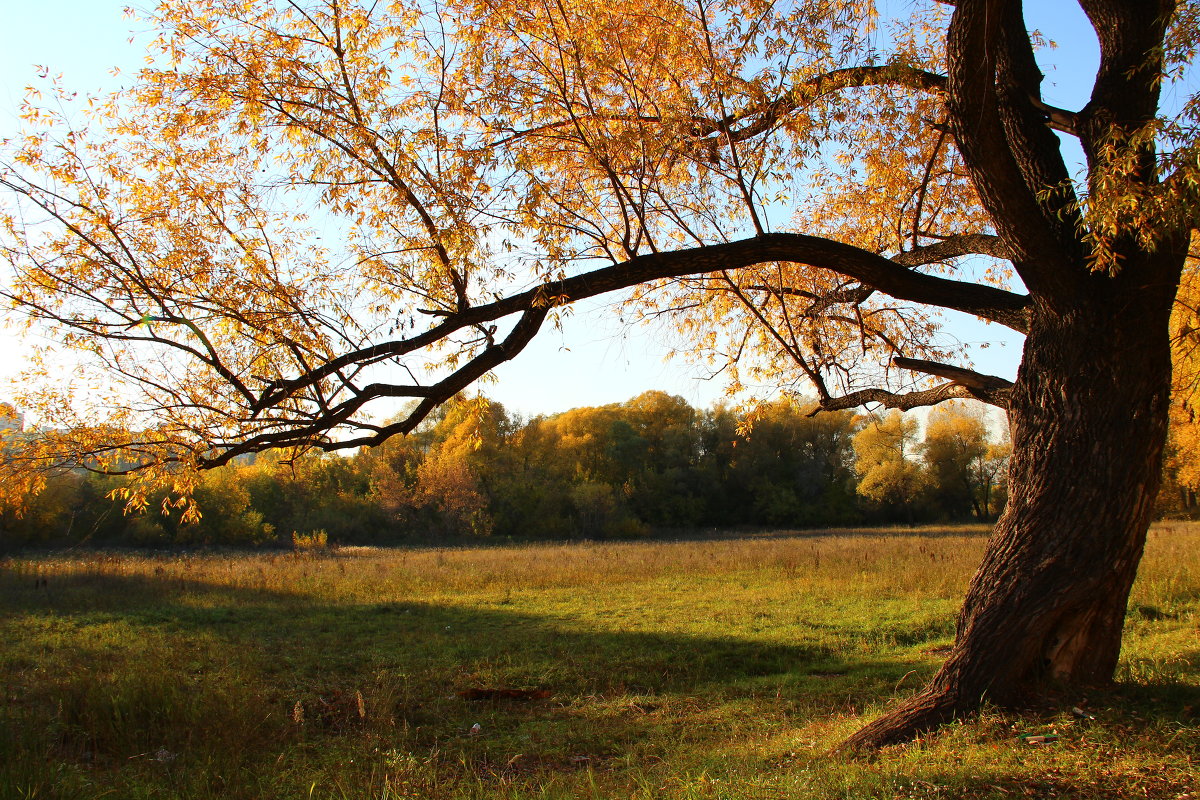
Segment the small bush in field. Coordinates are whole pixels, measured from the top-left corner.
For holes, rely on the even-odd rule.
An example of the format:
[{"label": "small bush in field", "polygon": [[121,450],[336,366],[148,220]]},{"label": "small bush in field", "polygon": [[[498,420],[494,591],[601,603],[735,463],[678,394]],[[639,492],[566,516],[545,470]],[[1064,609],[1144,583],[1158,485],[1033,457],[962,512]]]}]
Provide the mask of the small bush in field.
[{"label": "small bush in field", "polygon": [[328,549],[328,533],[323,529],[319,529],[303,534],[294,531],[292,538],[294,549],[298,552],[302,552],[323,551]]}]

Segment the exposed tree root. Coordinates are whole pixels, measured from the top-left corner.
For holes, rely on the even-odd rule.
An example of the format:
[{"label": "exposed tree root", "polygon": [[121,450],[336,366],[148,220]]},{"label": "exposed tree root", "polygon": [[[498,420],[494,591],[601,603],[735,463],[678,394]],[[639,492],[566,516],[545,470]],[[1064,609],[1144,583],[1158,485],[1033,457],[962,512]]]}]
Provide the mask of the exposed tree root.
[{"label": "exposed tree root", "polygon": [[887,746],[910,741],[921,734],[929,732],[954,719],[977,710],[979,704],[964,704],[946,692],[927,689],[859,730],[842,743],[840,750],[850,752],[868,752]]}]

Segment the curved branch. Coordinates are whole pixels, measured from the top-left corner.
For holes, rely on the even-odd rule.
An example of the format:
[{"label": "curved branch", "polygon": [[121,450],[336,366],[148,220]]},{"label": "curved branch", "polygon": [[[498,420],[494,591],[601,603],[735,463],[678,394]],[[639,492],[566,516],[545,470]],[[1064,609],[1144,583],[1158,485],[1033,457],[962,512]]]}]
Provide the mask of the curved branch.
[{"label": "curved branch", "polygon": [[533,309],[558,306],[657,280],[728,270],[782,260],[834,271],[902,300],[962,311],[1026,332],[1029,297],[993,287],[923,274],[875,253],[829,239],[793,233],[768,233],[748,239],[635,257],[628,261],[558,281],[551,282],[491,303],[477,305],[451,315],[421,335],[351,351],[293,379],[274,382],[265,389],[253,409],[256,413],[351,365],[401,356],[429,346],[464,328]]},{"label": "curved branch", "polygon": [[843,396],[823,399],[808,413],[810,417],[825,411],[854,409],[870,403],[877,403],[885,407],[905,411],[920,407],[933,406],[950,399],[979,399],[965,386],[955,383],[945,383],[930,389],[903,393],[896,393],[878,388],[863,389]]},{"label": "curved branch", "polygon": [[824,397],[810,413],[809,417],[824,411],[853,409],[869,403],[879,403],[885,407],[906,411],[915,408],[935,405],[950,399],[975,399],[1007,410],[1013,384],[1006,379],[943,363],[895,356],[891,362],[896,367],[946,378],[952,381],[925,390],[897,393],[878,388],[863,389],[840,397]]},{"label": "curved branch", "polygon": [[961,234],[948,237],[933,244],[917,247],[892,256],[890,260],[907,267],[915,267],[940,262],[967,255],[984,255],[1005,260],[1012,260],[1012,252],[999,236],[988,234]]},{"label": "curved branch", "polygon": [[[793,86],[781,97],[718,120],[712,120],[698,126],[695,132],[699,137],[717,133],[734,141],[741,141],[765,133],[778,125],[782,118],[823,96],[845,89],[872,86],[899,86],[935,93],[944,92],[947,77],[901,63],[888,65],[850,67],[825,73]],[[733,128],[738,123],[753,117],[752,121],[739,128]]]},{"label": "curved branch", "polygon": [[895,357],[892,362],[895,367],[934,375],[948,379],[972,389],[982,391],[993,391],[1003,389],[1009,389],[1013,386],[1012,382],[1000,377],[980,373],[963,367],[925,360],[902,357]]},{"label": "curved branch", "polygon": [[[1085,277],[1085,258],[1076,233],[1083,227],[1073,189],[1055,137],[1046,124],[1046,114],[1030,100],[1040,96],[1041,75],[1034,60],[1018,4],[995,0],[958,0],[947,37],[948,59],[947,106],[954,135],[976,188],[1000,235],[1013,248],[1012,261],[1028,288],[1065,300],[1074,297],[1078,281]],[[1045,187],[1059,187],[1055,192],[1045,193]]]},{"label": "curved branch", "polygon": [[[791,86],[779,97],[718,118],[692,117],[689,133],[700,139],[720,133],[720,139],[710,140],[715,147],[742,141],[770,131],[786,116],[823,96],[846,89],[873,86],[900,86],[935,93],[944,92],[946,84],[946,76],[905,65],[849,67],[821,74]],[[665,123],[670,119],[659,115],[623,114],[592,115],[586,114],[572,114],[571,118],[546,123],[522,130],[508,130],[504,137],[491,143],[495,146],[573,126],[581,118],[589,117],[608,122]]]},{"label": "curved branch", "polygon": [[[504,340],[497,344],[492,344],[442,381],[427,387],[417,386],[407,387],[378,383],[364,387],[353,398],[325,411],[305,425],[292,426],[251,437],[225,448],[215,455],[197,459],[202,469],[225,465],[240,455],[275,448],[304,445],[329,452],[378,445],[392,436],[411,432],[429,413],[496,367],[513,358],[525,348],[540,329],[549,311],[547,305],[526,310]],[[371,435],[335,441],[316,438],[350,420],[368,402],[383,397],[404,397],[421,398],[421,402],[407,417],[395,423],[375,428]]]}]

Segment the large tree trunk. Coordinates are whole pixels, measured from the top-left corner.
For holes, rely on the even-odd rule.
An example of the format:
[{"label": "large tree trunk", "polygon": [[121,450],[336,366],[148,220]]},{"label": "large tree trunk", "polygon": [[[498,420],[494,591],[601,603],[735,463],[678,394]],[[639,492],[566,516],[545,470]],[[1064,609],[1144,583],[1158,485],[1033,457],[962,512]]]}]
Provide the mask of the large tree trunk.
[{"label": "large tree trunk", "polygon": [[976,708],[985,700],[1012,707],[1027,702],[1050,682],[1070,687],[1111,682],[1118,661],[1126,604],[1141,555],[1159,482],[1169,399],[1170,362],[1168,328],[1172,287],[1134,287],[1132,281],[1094,276],[1089,297],[1078,297],[1073,308],[1062,312],[1036,303],[1020,372],[1012,393],[1009,415],[1014,447],[1010,468],[1010,501],[993,533],[958,620],[956,644],[940,671],[922,692],[855,734],[845,745],[853,749],[871,748],[905,740]]}]

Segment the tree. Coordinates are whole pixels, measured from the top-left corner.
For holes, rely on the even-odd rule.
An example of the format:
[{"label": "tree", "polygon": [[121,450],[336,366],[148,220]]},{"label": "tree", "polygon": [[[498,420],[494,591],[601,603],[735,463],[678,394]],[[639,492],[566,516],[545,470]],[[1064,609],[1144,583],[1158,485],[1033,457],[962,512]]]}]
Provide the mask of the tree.
[{"label": "tree", "polygon": [[855,469],[859,476],[858,493],[878,503],[900,509],[909,522],[913,520],[912,504],[926,487],[928,479],[920,463],[913,458],[919,446],[917,435],[919,426],[916,420],[905,416],[894,409],[884,417],[870,419],[854,437]]},{"label": "tree", "polygon": [[421,456],[410,465],[396,464],[399,473],[389,478],[376,472],[376,497],[389,506],[394,514],[410,523],[419,523],[439,534],[488,536],[493,530],[493,519],[490,510],[492,492],[487,487],[487,481],[503,471],[498,466],[499,455],[504,450],[513,425],[502,405],[476,399],[457,398],[443,407],[441,418],[428,433],[428,444]]},{"label": "tree", "polygon": [[[87,126],[71,126],[69,91],[27,106],[28,134],[10,144],[0,179],[9,192],[4,251],[16,274],[7,296],[18,310],[79,353],[73,386],[97,387],[73,399],[62,392],[18,397],[48,424],[6,462],[8,492],[36,488],[45,469],[86,461],[93,469],[134,470],[143,486],[194,487],[195,472],[268,447],[338,449],[377,444],[411,430],[438,405],[518,353],[564,305],[622,289],[641,312],[676,320],[697,354],[732,379],[809,380],[825,410],[874,402],[902,409],[967,396],[1007,408],[1013,445],[1008,502],[960,613],[955,647],[928,687],[851,738],[853,748],[896,742],[990,701],[1016,702],[1048,680],[1077,685],[1111,680],[1119,653],[1123,617],[1160,478],[1170,375],[1169,318],[1197,209],[1196,100],[1160,110],[1165,86],[1184,98],[1199,27],[1193,0],[1079,0],[1099,38],[1101,58],[1090,101],[1075,111],[1045,103],[1035,49],[1016,0],[944,0],[913,6],[909,19],[880,20],[869,0],[841,0],[777,7],[765,0],[615,0],[609,3],[417,2],[166,0],[150,19],[162,31],[134,91],[92,107]],[[950,364],[956,354],[937,339],[936,308],[961,311],[1026,334],[1021,369],[1014,383]],[[418,401],[404,420],[376,423],[371,402],[401,396]],[[1083,148],[1083,177],[1075,182],[1055,132]],[[944,380],[907,391],[888,380],[911,371]]]},{"label": "tree", "polygon": [[[551,440],[543,442],[539,460],[558,475],[550,480],[566,482],[576,487],[569,492],[577,521],[587,518],[589,535],[606,526],[632,534],[645,527],[630,523],[630,514],[642,523],[664,526],[695,525],[704,511],[694,474],[701,444],[695,411],[682,398],[651,390],[620,404],[578,408],[541,420],[538,425]],[[605,521],[605,525],[593,524],[595,520]]]},{"label": "tree", "polygon": [[746,493],[740,522],[750,521],[759,524],[801,526],[841,524],[857,521],[854,497],[851,438],[859,423],[856,415],[849,411],[830,412],[816,417],[805,414],[800,401],[785,398],[761,405],[749,413],[744,421],[745,432],[727,458],[732,464],[732,474],[726,480]]},{"label": "tree", "polygon": [[977,476],[982,497],[981,505],[984,514],[989,516],[997,514],[1003,509],[1007,501],[1007,489],[1006,474],[1012,451],[1011,444],[1005,439],[987,445],[987,451],[983,459],[977,463]]},{"label": "tree", "polygon": [[699,458],[700,440],[695,411],[683,398],[658,391],[648,391],[620,405],[618,420],[608,434],[615,456],[625,455],[625,468],[631,511],[643,522],[659,526],[680,527],[698,524],[703,514],[704,500],[694,482],[694,468]]},{"label": "tree", "polygon": [[1200,397],[1196,390],[1200,382],[1200,281],[1195,260],[1189,260],[1176,301],[1171,323],[1173,373],[1172,378],[1172,400],[1169,421],[1168,452],[1166,463],[1166,481],[1177,493],[1177,505],[1182,510],[1193,509],[1196,504],[1196,493],[1200,488]]},{"label": "tree", "polygon": [[1004,459],[1003,452],[990,443],[986,423],[982,416],[955,405],[946,404],[930,412],[922,446],[922,456],[928,470],[935,502],[946,516],[962,518],[970,514],[981,520],[991,515],[991,490]]}]

